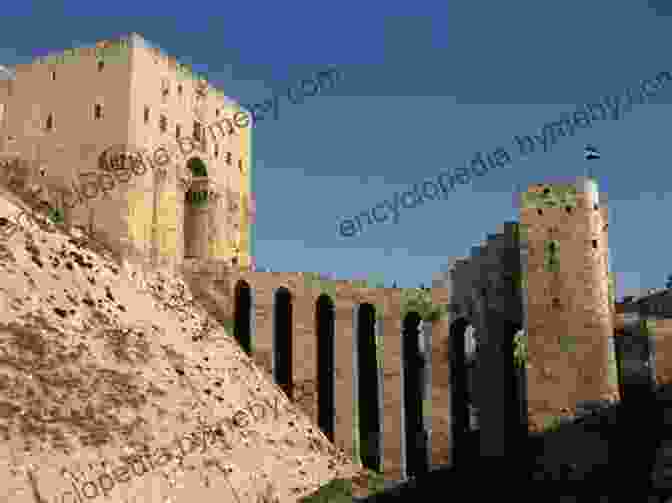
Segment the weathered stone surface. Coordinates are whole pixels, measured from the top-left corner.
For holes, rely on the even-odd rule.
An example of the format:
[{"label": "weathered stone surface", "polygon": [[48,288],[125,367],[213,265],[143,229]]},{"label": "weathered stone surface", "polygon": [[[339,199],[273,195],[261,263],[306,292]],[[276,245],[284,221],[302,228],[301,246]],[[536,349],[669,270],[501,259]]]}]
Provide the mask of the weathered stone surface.
[{"label": "weathered stone surface", "polygon": [[106,501],[117,502],[213,501],[256,501],[261,494],[280,501],[295,501],[335,478],[352,478],[360,469],[334,447],[312,423],[242,351],[236,342],[194,299],[187,285],[179,279],[160,274],[146,274],[121,267],[109,253],[88,250],[86,239],[34,226],[1,243],[0,281],[0,499],[20,503],[66,501],[107,496]]}]

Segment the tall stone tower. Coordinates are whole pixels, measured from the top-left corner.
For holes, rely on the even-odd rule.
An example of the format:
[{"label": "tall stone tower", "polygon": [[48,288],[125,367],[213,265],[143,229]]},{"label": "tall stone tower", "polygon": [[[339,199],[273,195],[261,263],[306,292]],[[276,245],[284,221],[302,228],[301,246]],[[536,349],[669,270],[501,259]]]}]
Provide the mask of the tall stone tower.
[{"label": "tall stone tower", "polygon": [[[189,67],[135,33],[113,40],[98,41],[95,46],[70,48],[0,72],[0,158],[21,163],[26,186],[37,184],[47,187],[52,205],[62,210],[67,224],[86,228],[98,239],[125,256],[137,255],[161,266],[179,267],[186,262],[211,260],[247,268],[251,264],[252,158],[252,125],[247,111]],[[118,152],[145,152],[146,165],[114,178],[102,168],[101,154],[112,146]],[[83,191],[90,195],[76,196]]]},{"label": "tall stone tower", "polygon": [[614,291],[609,262],[607,208],[601,205],[596,180],[581,177],[575,184],[532,185],[521,196],[520,220],[521,266],[524,307],[523,317],[528,337],[528,401],[530,424],[533,429],[543,427],[552,416],[563,416],[563,408],[574,410],[578,401],[619,399],[613,345]]}]

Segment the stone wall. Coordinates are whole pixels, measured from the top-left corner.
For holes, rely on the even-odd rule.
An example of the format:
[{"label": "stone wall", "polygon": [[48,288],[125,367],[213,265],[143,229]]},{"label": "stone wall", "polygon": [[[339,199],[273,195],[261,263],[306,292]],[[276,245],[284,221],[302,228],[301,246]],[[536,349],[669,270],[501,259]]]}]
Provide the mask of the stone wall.
[{"label": "stone wall", "polygon": [[[292,361],[294,385],[291,396],[314,422],[318,423],[316,303],[319,296],[326,293],[335,305],[335,428],[334,443],[353,457],[357,456],[357,427],[353,405],[353,397],[356,393],[353,377],[357,373],[354,349],[356,308],[360,304],[368,303],[375,307],[378,321],[378,353],[382,359],[379,364],[382,381],[382,460],[383,470],[387,478],[400,478],[404,469],[403,460],[409,458],[407,453],[401,454],[404,448],[402,438],[402,350],[401,289],[365,288],[352,281],[336,280],[319,283],[302,273],[258,272],[209,269],[195,262],[187,265],[183,270],[190,283],[202,291],[200,301],[206,296],[216,300],[219,306],[218,316],[223,324],[233,327],[236,285],[243,280],[250,286],[253,296],[254,327],[252,359],[273,378],[273,317],[276,291],[283,286],[292,294]],[[445,373],[447,357],[447,321],[441,320],[432,325],[431,366],[432,402],[424,404],[424,414],[432,418],[425,423],[432,425],[430,454],[432,463],[447,463],[450,459],[449,425],[447,419],[449,394],[447,389],[448,381]],[[446,295],[442,288],[434,290],[433,295]],[[371,397],[357,397],[360,404]]]},{"label": "stone wall", "polygon": [[[512,436],[505,433],[513,420],[507,417],[513,413],[507,398],[511,393],[512,380],[502,376],[513,371],[512,352],[503,343],[507,337],[512,337],[511,331],[522,327],[522,310],[519,283],[520,260],[516,223],[506,223],[498,234],[488,236],[487,241],[476,247],[472,247],[470,257],[455,260],[447,276],[434,282],[435,288],[444,287],[435,294],[436,301],[450,305],[450,311],[446,325],[464,321],[475,328],[479,346],[479,356],[473,373],[474,401],[480,412],[481,454],[489,456],[500,456],[506,452],[506,439]],[[465,407],[456,399],[451,405],[452,421],[459,421],[457,407]],[[437,366],[434,371],[438,380],[445,382],[445,366]],[[456,337],[465,337],[461,331]],[[457,359],[465,355],[455,355]]]}]

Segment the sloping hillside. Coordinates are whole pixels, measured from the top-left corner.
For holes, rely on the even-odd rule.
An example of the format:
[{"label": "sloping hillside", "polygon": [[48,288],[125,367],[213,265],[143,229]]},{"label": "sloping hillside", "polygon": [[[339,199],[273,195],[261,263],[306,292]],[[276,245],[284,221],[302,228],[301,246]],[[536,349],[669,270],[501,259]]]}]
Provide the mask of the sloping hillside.
[{"label": "sloping hillside", "polygon": [[[102,501],[125,503],[212,502],[294,502],[335,478],[352,478],[359,471],[283,394],[224,331],[193,299],[182,281],[157,275],[147,278],[115,263],[112,256],[80,235],[68,235],[53,227],[22,218],[24,228],[0,243],[0,502],[27,503]],[[18,207],[2,197],[0,215],[11,221]]]}]

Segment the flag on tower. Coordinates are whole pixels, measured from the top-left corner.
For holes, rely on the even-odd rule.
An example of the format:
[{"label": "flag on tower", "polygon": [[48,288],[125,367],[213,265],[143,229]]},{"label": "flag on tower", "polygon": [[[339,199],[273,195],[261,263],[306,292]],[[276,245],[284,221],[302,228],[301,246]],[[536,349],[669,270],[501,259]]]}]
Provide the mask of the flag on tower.
[{"label": "flag on tower", "polygon": [[585,149],[585,159],[587,160],[598,159],[600,158],[600,154],[596,148],[590,145],[587,145]]}]

